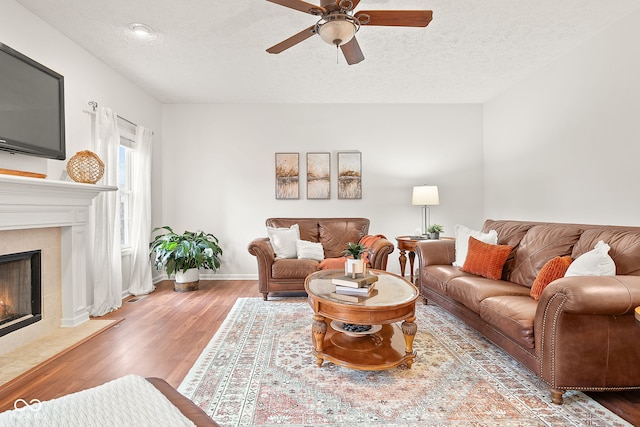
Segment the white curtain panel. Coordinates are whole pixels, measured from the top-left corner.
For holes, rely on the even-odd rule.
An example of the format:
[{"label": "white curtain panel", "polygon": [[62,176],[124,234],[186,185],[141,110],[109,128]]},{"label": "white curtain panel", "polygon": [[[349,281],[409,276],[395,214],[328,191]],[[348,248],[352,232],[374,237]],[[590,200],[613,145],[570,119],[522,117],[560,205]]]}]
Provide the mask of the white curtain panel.
[{"label": "white curtain panel", "polygon": [[134,295],[141,295],[151,293],[155,288],[152,282],[152,275],[148,252],[151,235],[151,169],[152,147],[152,131],[141,126],[137,126],[133,159],[132,186],[132,192],[134,196],[132,202],[131,225],[131,245],[132,251],[129,292]]},{"label": "white curtain panel", "polygon": [[[90,253],[94,295],[94,300],[91,312],[91,316],[101,316],[121,307],[122,276],[120,234],[119,193],[114,191],[100,193],[93,202],[94,223],[93,232],[93,251]],[[96,114],[94,141],[96,153],[105,165],[105,169],[101,184],[111,186],[118,186],[118,158],[120,139],[117,121],[117,114],[108,108],[98,107]]]}]

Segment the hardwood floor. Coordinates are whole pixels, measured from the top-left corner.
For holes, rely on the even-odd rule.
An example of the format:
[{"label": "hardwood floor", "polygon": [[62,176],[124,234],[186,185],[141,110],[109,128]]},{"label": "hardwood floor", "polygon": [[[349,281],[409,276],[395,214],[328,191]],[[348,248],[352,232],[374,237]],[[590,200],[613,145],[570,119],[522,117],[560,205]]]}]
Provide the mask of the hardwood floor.
[{"label": "hardwood floor", "polygon": [[[174,387],[178,387],[190,368],[223,321],[238,297],[251,297],[262,298],[255,281],[200,281],[200,291],[183,293],[173,292],[173,282],[166,281],[159,284],[155,292],[134,302],[125,302],[120,309],[102,318],[124,319],[120,323],[92,339],[39,368],[0,388],[0,412],[12,408],[15,400],[22,398],[28,401],[32,399],[48,400],[96,386],[128,374],[163,378]],[[640,425],[640,391],[614,393],[589,393],[589,395],[634,425]]]},{"label": "hardwood floor", "polygon": [[122,308],[101,318],[125,319],[117,325],[65,354],[49,364],[43,369],[34,371],[0,389],[0,412],[12,408],[16,399],[23,398],[28,401],[32,399],[49,400],[70,393],[93,387],[128,374],[163,378],[174,387],[178,386],[203,349],[217,330],[238,297],[261,297],[255,281],[200,281],[200,291],[183,293],[173,292],[173,282],[166,281],[158,284],[155,292],[134,302],[124,302]]}]

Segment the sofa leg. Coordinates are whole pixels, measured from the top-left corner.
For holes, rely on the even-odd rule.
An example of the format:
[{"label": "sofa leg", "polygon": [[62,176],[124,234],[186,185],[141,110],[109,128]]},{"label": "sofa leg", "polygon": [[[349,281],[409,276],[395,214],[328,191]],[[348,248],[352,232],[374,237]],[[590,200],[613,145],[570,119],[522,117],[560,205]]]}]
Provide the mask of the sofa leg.
[{"label": "sofa leg", "polygon": [[424,298],[424,305],[428,305],[428,299],[426,297],[422,297]]},{"label": "sofa leg", "polygon": [[549,387],[550,396],[553,403],[559,405],[563,404],[563,397],[564,391],[562,390],[554,389]]},{"label": "sofa leg", "polygon": [[268,297],[268,293],[263,293],[263,300],[266,301],[267,301]]}]

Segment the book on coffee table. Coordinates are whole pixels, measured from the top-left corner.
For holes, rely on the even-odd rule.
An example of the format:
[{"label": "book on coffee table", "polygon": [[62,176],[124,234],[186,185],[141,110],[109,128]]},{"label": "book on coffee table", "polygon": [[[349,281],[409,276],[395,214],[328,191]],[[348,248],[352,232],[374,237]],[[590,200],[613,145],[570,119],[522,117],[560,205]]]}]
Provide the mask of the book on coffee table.
[{"label": "book on coffee table", "polygon": [[351,275],[346,275],[332,278],[332,284],[339,286],[354,288],[361,288],[365,286],[373,283],[377,281],[378,279],[377,275],[371,274],[366,276],[353,278]]},{"label": "book on coffee table", "polygon": [[355,288],[347,286],[336,285],[336,293],[343,294],[358,295],[363,296],[367,296],[371,294],[375,287],[375,281],[374,283],[368,284],[358,288]]},{"label": "book on coffee table", "polygon": [[362,295],[353,293],[333,292],[330,293],[330,297],[337,300],[342,301],[348,302],[359,303],[363,302],[369,298],[378,294],[378,290],[374,289],[370,293]]}]

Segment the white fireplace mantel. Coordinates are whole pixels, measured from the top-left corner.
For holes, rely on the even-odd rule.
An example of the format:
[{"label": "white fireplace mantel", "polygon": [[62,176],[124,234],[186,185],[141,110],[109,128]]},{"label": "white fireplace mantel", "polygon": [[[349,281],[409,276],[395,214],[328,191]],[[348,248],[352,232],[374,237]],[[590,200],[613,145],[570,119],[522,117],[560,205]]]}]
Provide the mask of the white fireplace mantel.
[{"label": "white fireplace mantel", "polygon": [[102,192],[118,190],[116,187],[6,175],[0,175],[0,230],[11,230],[54,227],[61,227],[62,279],[62,315],[61,326],[73,327],[89,319],[86,300],[87,268],[87,235],[86,230],[89,218],[89,209],[93,199]]}]

